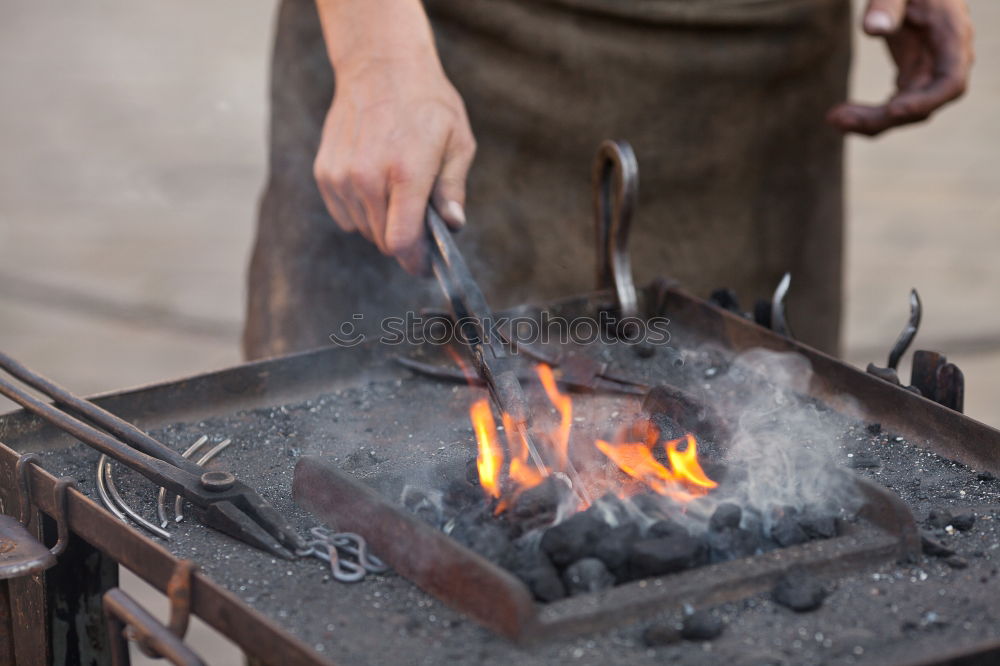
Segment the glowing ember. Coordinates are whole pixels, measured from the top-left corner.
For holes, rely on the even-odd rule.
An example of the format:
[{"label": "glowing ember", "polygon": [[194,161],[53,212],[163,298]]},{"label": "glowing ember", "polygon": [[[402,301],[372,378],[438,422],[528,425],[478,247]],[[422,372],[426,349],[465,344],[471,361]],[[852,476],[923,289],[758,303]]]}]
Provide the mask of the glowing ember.
[{"label": "glowing ember", "polygon": [[500,498],[500,471],[503,466],[504,457],[502,449],[499,445],[495,423],[489,403],[485,398],[473,404],[469,411],[478,444],[478,452],[477,462],[480,484],[489,495],[496,498]]},{"label": "glowing ember", "polygon": [[[545,365],[538,365],[537,373],[548,400],[561,416],[556,430],[535,441],[548,447],[540,452],[548,464],[544,473],[535,466],[522,435],[507,414],[502,415],[509,459],[504,471],[505,459],[490,406],[486,399],[477,401],[471,408],[470,413],[478,444],[477,462],[481,486],[489,496],[500,500],[496,508],[497,513],[503,512],[513,498],[524,490],[539,485],[547,474],[562,473],[583,484],[608,490],[606,473],[589,477],[578,472],[572,459],[570,446],[573,421],[573,407],[571,397],[559,391],[552,369]],[[650,424],[640,423],[640,427],[629,430],[616,443],[597,439],[593,445],[624,474],[610,489],[620,496],[625,497],[649,490],[683,503],[705,494],[718,485],[704,471],[698,459],[697,442],[692,434],[664,443],[660,449],[660,432]],[[587,508],[585,500],[578,509]]]}]

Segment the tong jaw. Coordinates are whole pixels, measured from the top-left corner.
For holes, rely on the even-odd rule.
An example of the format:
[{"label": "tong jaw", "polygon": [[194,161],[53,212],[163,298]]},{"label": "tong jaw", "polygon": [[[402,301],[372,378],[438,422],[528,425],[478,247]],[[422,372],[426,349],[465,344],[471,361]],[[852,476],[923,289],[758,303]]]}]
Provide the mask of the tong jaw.
[{"label": "tong jaw", "polygon": [[206,525],[257,548],[271,553],[284,559],[292,560],[297,557],[297,553],[306,547],[306,541],[292,530],[281,515],[250,488],[238,481],[234,489],[237,493],[230,499],[221,499],[210,503],[202,515],[202,520]]}]

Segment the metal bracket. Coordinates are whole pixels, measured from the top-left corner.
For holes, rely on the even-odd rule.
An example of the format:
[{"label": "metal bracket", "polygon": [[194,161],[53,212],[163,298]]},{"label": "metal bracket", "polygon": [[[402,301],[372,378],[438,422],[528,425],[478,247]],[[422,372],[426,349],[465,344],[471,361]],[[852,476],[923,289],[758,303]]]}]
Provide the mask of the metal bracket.
[{"label": "metal bracket", "polygon": [[15,467],[15,477],[19,491],[19,517],[0,516],[0,580],[15,578],[40,572],[53,566],[68,544],[69,532],[66,514],[68,488],[76,484],[70,479],[59,479],[54,486],[54,518],[57,524],[58,536],[56,544],[50,549],[46,548],[27,528],[31,515],[31,493],[28,475],[30,466],[37,463],[37,455],[31,454],[19,457]]},{"label": "metal bracket", "polygon": [[628,242],[631,220],[637,206],[638,194],[638,165],[632,146],[624,141],[605,140],[599,147],[593,166],[593,189],[596,229],[597,267],[597,290],[613,288],[615,292],[617,315],[622,319],[638,317],[638,301],[631,268]]},{"label": "metal bracket", "polygon": [[103,606],[110,640],[112,664],[116,666],[128,666],[130,662],[128,642],[134,641],[145,654],[153,658],[163,658],[178,666],[201,666],[205,663],[183,641],[190,620],[191,581],[195,566],[190,560],[180,560],[167,586],[167,594],[170,606],[170,617],[167,627],[119,587],[106,592],[103,597]]}]

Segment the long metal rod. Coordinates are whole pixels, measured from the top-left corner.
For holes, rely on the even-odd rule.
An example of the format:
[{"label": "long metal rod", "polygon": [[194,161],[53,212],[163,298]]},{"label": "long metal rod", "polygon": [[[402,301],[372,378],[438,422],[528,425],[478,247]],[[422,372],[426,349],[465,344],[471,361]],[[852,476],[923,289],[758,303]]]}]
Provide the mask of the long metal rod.
[{"label": "long metal rod", "polygon": [[[135,449],[151,457],[170,463],[195,475],[200,475],[201,471],[184,459],[175,451],[159,442],[126,421],[90,402],[76,396],[63,387],[29,369],[4,353],[0,352],[0,368],[30,387],[44,394],[68,411],[91,422],[129,445],[128,451]],[[4,391],[20,391],[4,381]],[[29,409],[36,410],[8,394],[7,396]],[[47,419],[50,417],[36,411],[39,416]],[[113,457],[119,457],[112,453],[108,453]]]},{"label": "long metal rod", "polygon": [[492,358],[499,362],[510,361],[504,345],[490,330],[494,324],[492,312],[445,223],[431,205],[427,207],[427,225],[437,253],[432,253],[432,266],[444,293],[451,303],[454,315],[460,320],[474,320],[478,328],[477,339],[468,341],[473,345],[472,355],[477,372],[486,384],[494,404],[501,414],[508,414],[516,425],[534,464],[543,476],[548,476],[548,468],[529,432],[527,408],[521,385],[513,371],[508,369],[495,373],[491,363]]},{"label": "long metal rod", "polygon": [[102,453],[112,457],[135,470],[158,485],[165,486],[176,492],[184,491],[184,485],[178,477],[190,473],[189,483],[193,486],[198,482],[200,475],[195,475],[185,469],[179,469],[170,463],[146,454],[64,412],[57,408],[36,398],[0,377],[0,393],[55,426]]}]

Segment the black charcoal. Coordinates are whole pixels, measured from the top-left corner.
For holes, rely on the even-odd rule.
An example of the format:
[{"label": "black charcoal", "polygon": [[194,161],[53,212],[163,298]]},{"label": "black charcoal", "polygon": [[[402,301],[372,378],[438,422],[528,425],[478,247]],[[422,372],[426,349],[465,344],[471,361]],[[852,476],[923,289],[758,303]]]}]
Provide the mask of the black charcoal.
[{"label": "black charcoal", "polygon": [[443,493],[443,501],[445,505],[455,511],[460,511],[482,501],[483,495],[482,489],[477,485],[473,485],[463,479],[454,479],[447,484]]},{"label": "black charcoal", "polygon": [[548,603],[564,598],[566,594],[566,589],[555,567],[550,562],[546,565],[542,564],[531,568],[518,571],[516,575],[526,583],[536,599]]},{"label": "black charcoal", "polygon": [[983,481],[994,481],[997,477],[993,473],[988,471],[984,471],[977,475],[978,480]]},{"label": "black charcoal", "polygon": [[586,511],[602,520],[610,525],[615,526],[623,524],[631,520],[628,509],[625,504],[619,497],[612,493],[607,493],[595,501]]},{"label": "black charcoal", "polygon": [[771,538],[781,546],[786,547],[803,543],[808,541],[808,536],[805,531],[799,523],[798,516],[788,513],[786,513],[775,521],[771,528],[770,534]]},{"label": "black charcoal", "polygon": [[592,556],[596,545],[611,529],[605,522],[593,514],[581,511],[562,522],[547,529],[541,540],[541,548],[558,568],[563,568],[579,559]]},{"label": "black charcoal", "polygon": [[631,499],[634,506],[647,517],[654,521],[668,519],[669,517],[669,509],[666,502],[662,496],[655,494],[645,493],[635,495]]},{"label": "black charcoal", "polygon": [[549,525],[555,520],[560,502],[569,494],[570,490],[566,484],[554,476],[550,476],[537,485],[526,490],[516,497],[509,513],[512,523],[518,526],[521,531],[525,532]]},{"label": "black charcoal", "polygon": [[742,518],[742,509],[736,504],[726,502],[721,504],[716,508],[711,517],[709,523],[709,530],[718,531],[729,528],[738,528]]},{"label": "black charcoal", "polygon": [[484,525],[471,525],[462,530],[455,538],[472,550],[493,562],[504,565],[512,555],[512,544],[505,531],[498,525],[486,524]]},{"label": "black charcoal", "polygon": [[948,511],[944,509],[932,509],[928,516],[927,523],[930,527],[939,528],[944,528],[952,523],[953,519],[953,515]]},{"label": "black charcoal", "polygon": [[797,612],[807,612],[819,608],[826,596],[826,591],[820,582],[810,575],[799,572],[793,572],[782,577],[772,590],[772,597],[774,601]]},{"label": "black charcoal", "polygon": [[631,547],[639,538],[640,534],[638,526],[633,523],[628,523],[612,529],[598,541],[594,549],[594,556],[601,560],[620,582],[627,579],[627,568],[628,554]]},{"label": "black charcoal", "polygon": [[832,516],[810,516],[799,520],[799,524],[803,529],[809,538],[816,539],[821,539],[832,538],[838,535],[838,528],[837,519]]},{"label": "black charcoal", "polygon": [[594,592],[608,588],[615,584],[615,578],[602,561],[595,558],[583,558],[568,566],[563,573],[562,579],[568,593],[572,595]]},{"label": "black charcoal", "polygon": [[965,513],[954,516],[950,524],[957,530],[962,531],[967,531],[971,530],[975,523],[975,516],[971,513]]},{"label": "black charcoal", "polygon": [[707,611],[697,611],[685,617],[681,630],[682,637],[691,641],[706,641],[711,640],[719,636],[724,631],[724,622],[719,618]]},{"label": "black charcoal", "polygon": [[705,548],[702,541],[689,535],[679,535],[665,538],[643,539],[633,544],[629,551],[628,566],[631,577],[636,579],[667,574],[691,568],[705,562]]},{"label": "black charcoal", "polygon": [[757,535],[749,531],[736,528],[725,528],[717,531],[710,530],[706,535],[709,557],[709,562],[714,563],[753,556],[763,545]]},{"label": "black charcoal", "polygon": [[647,538],[665,538],[677,536],[687,536],[689,533],[687,529],[678,523],[670,519],[663,519],[652,523],[648,528],[646,534]]},{"label": "black charcoal", "polygon": [[508,569],[527,584],[533,595],[539,600],[545,602],[550,602],[566,597],[566,590],[558,571],[545,554],[539,550],[537,540],[522,538],[514,542],[512,555],[508,563]]}]

